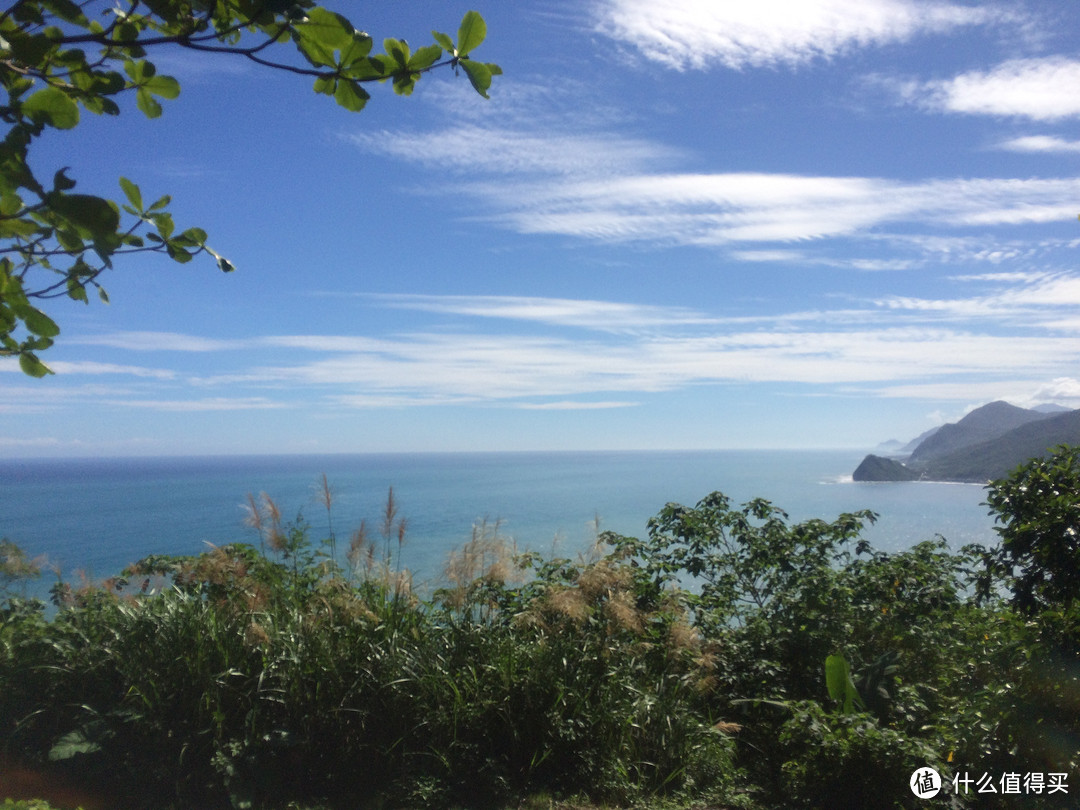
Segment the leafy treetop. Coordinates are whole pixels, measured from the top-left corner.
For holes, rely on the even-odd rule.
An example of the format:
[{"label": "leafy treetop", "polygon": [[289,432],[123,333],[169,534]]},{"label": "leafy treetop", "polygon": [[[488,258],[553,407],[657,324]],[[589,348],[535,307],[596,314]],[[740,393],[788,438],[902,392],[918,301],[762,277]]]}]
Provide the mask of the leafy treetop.
[{"label": "leafy treetop", "polygon": [[[120,115],[119,98],[134,95],[137,108],[150,119],[162,115],[161,99],[176,99],[181,87],[175,78],[159,74],[147,55],[166,46],[244,58],[261,66],[312,78],[315,92],[330,96],[347,111],[361,111],[370,97],[364,85],[389,81],[398,95],[410,95],[422,74],[443,66],[463,71],[476,91],[487,98],[493,75],[502,74],[498,65],[475,61],[470,55],[486,38],[486,23],[476,11],[466,12],[455,37],[433,31],[434,42],[413,51],[405,40],[386,38],[379,53],[373,39],[342,15],[305,0],[126,0],[113,6],[101,0],[16,0],[0,13],[0,82],[7,95],[0,116],[9,129],[0,144],[0,356],[18,357],[22,371],[36,378],[52,373],[37,355],[52,345],[61,328],[36,305],[38,301],[66,297],[87,303],[89,290],[109,301],[99,278],[118,255],[144,252],[161,253],[182,264],[203,252],[214,256],[221,271],[230,272],[234,265],[207,246],[207,233],[196,226],[178,231],[168,210],[169,196],[146,202],[137,184],[120,177],[125,203],[74,192],[75,182],[62,167],[49,180],[36,175],[30,161],[30,146],[48,130],[71,130],[78,126],[83,109],[97,115]],[[279,53],[291,41],[296,52]]]},{"label": "leafy treetop", "polygon": [[1047,610],[1066,611],[1080,604],[1080,447],[1060,446],[1046,457],[1033,458],[1003,479],[992,482],[986,502],[1001,525],[996,528],[1001,540],[999,546],[983,551],[985,567],[978,585],[983,596],[989,596],[997,583],[1004,582],[1011,592],[1012,605],[1023,615],[1036,616]]}]

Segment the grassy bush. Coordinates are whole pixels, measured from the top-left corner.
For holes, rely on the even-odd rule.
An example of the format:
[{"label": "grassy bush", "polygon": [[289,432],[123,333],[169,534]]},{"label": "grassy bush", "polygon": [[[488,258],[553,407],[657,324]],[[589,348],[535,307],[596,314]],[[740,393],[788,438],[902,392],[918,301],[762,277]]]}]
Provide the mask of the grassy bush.
[{"label": "grassy bush", "polygon": [[[484,526],[448,562],[446,588],[419,599],[395,559],[406,528],[390,498],[374,541],[363,527],[352,538],[344,569],[336,562],[334,537],[316,547],[302,518],[286,525],[271,500],[251,501],[251,521],[260,545],[235,544],[187,558],[148,558],[121,577],[96,586],[55,588],[57,614],[47,620],[39,603],[8,597],[0,611],[0,746],[24,760],[67,772],[130,807],[282,808],[293,802],[326,806],[509,806],[527,796],[583,796],[610,803],[710,801],[725,807],[909,807],[917,803],[906,782],[914,768],[1070,771],[1080,749],[1065,650],[1075,649],[1076,625],[1067,610],[1034,623],[986,587],[985,549],[952,553],[940,538],[891,555],[874,550],[858,537],[869,512],[791,525],[782,511],[759,499],[736,509],[718,492],[691,508],[669,504],[651,523],[646,540],[605,534],[606,551],[575,561],[512,555],[495,527]],[[841,677],[825,678],[825,659],[844,664]],[[1034,732],[1026,713],[1054,733]]]}]

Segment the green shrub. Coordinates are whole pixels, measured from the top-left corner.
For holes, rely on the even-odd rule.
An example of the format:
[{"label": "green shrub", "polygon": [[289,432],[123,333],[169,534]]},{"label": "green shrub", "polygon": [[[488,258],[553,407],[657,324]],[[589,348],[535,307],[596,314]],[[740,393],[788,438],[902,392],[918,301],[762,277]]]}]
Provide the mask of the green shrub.
[{"label": "green shrub", "polygon": [[894,810],[898,808],[919,808],[925,806],[925,800],[916,797],[909,788],[910,775],[920,767],[929,766],[944,772],[943,756],[924,740],[912,737],[895,729],[880,726],[869,714],[829,714],[814,702],[791,703],[792,714],[779,729],[778,753],[782,763],[778,801],[791,808],[835,808],[839,810]]}]

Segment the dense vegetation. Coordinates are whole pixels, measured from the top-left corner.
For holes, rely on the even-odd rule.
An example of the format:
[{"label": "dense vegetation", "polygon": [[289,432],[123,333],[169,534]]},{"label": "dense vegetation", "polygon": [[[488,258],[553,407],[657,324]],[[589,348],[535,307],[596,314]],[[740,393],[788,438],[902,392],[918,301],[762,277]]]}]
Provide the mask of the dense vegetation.
[{"label": "dense vegetation", "polygon": [[[991,485],[988,502],[1000,521],[1000,545],[951,551],[940,537],[895,554],[875,550],[858,536],[870,512],[792,524],[781,510],[762,499],[737,507],[716,492],[692,507],[669,504],[651,521],[646,539],[603,534],[603,550],[579,560],[513,556],[493,526],[478,526],[472,541],[448,560],[444,588],[421,599],[395,561],[405,529],[390,498],[378,532],[356,531],[339,567],[334,533],[318,545],[304,520],[284,523],[270,499],[250,504],[259,546],[236,544],[187,558],[152,558],[102,586],[54,587],[55,616],[39,602],[8,596],[0,613],[0,751],[74,777],[132,807],[243,807],[510,806],[528,796],[571,797],[620,804],[647,801],[709,807],[891,808],[924,806],[908,785],[915,769],[936,768],[946,785],[937,805],[1063,807],[1075,802],[1079,740],[1080,452],[1064,448]],[[3,586],[11,589],[35,568],[12,544],[3,546]],[[969,793],[953,791],[952,778],[970,775]],[[979,795],[977,782],[986,774],[998,793]],[[332,526],[332,498],[326,488],[327,526]],[[1069,794],[1048,788],[1064,779]]]}]

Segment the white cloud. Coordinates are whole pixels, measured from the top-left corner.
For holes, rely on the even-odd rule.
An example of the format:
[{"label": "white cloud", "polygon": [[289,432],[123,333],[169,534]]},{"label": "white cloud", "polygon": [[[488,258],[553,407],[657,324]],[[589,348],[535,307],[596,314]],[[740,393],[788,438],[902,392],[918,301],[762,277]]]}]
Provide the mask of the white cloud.
[{"label": "white cloud", "polygon": [[548,402],[615,392],[624,394],[666,391],[702,384],[765,382],[830,386],[881,383],[922,383],[950,375],[979,374],[1001,379],[1016,375],[1051,377],[1080,362],[1080,346],[1073,338],[1020,335],[1001,336],[940,326],[891,326],[838,330],[825,313],[822,321],[808,323],[800,328],[722,332],[710,327],[701,335],[625,335],[612,339],[588,341],[503,334],[415,334],[382,339],[365,351],[338,353],[291,365],[260,366],[243,375],[210,378],[210,385],[284,384],[310,392],[320,391],[333,403],[355,407],[375,407],[491,401]]},{"label": "white cloud", "polygon": [[[527,410],[574,410],[631,407],[637,395],[709,385],[766,383],[866,391],[882,396],[955,398],[944,392],[965,390],[970,401],[972,380],[998,391],[993,397],[1027,395],[1044,381],[1062,379],[1079,365],[1080,273],[1024,271],[955,276],[972,295],[950,298],[891,296],[843,308],[721,318],[694,309],[608,301],[516,296],[362,295],[368,303],[436,312],[464,320],[453,328],[471,328],[476,319],[503,321],[480,332],[434,331],[373,335],[269,335],[247,339],[236,369],[197,377],[168,372],[178,382],[217,390],[221,395],[198,398],[136,390],[119,395],[107,385],[92,393],[83,385],[84,399],[102,404],[171,412],[260,410],[277,407],[383,408],[494,403]],[[218,346],[214,338],[144,332],[107,336],[101,346],[118,354],[146,347]],[[98,364],[105,368],[128,369],[119,362]]]},{"label": "white cloud", "polygon": [[917,266],[918,263],[909,259],[851,259],[845,262],[837,262],[844,266],[848,266],[858,270],[874,272],[907,270]]},{"label": "white cloud", "polygon": [[1060,57],[1009,60],[986,72],[974,71],[945,80],[907,84],[903,92],[909,99],[929,108],[952,113],[1025,117],[1036,120],[1051,121],[1080,116],[1080,61]]},{"label": "white cloud", "polygon": [[262,345],[330,352],[353,352],[378,351],[380,343],[377,339],[358,336],[318,335],[291,335],[287,336],[272,336],[259,338],[255,341]]},{"label": "white cloud", "polygon": [[617,172],[637,171],[649,166],[672,161],[676,155],[674,150],[649,142],[602,133],[592,134],[575,134],[550,128],[528,131],[462,125],[435,133],[346,133],[341,138],[370,152],[411,160],[442,169],[520,174],[601,175]]},{"label": "white cloud", "polygon": [[66,340],[69,345],[94,345],[128,350],[147,351],[207,352],[230,350],[243,345],[242,341],[215,339],[170,332],[124,331],[95,336],[74,337]]},{"label": "white cloud", "polygon": [[288,406],[284,403],[260,397],[242,397],[236,398],[216,397],[189,400],[127,399],[110,401],[106,403],[116,406],[171,412],[195,412],[218,411],[256,410],[276,409]]},{"label": "white cloud", "polygon": [[564,400],[555,402],[541,403],[519,403],[515,407],[525,410],[552,410],[556,411],[577,410],[601,410],[617,408],[634,407],[640,404],[636,402],[620,401],[584,401]]},{"label": "white cloud", "polygon": [[[897,399],[951,400],[956,402],[969,403],[974,399],[980,404],[1003,399],[1015,403],[1023,402],[1037,382],[1025,376],[1015,377],[1000,377],[989,380],[961,377],[951,381],[926,383],[907,383],[880,387],[865,392],[882,398]],[[939,411],[930,415],[929,421],[935,425],[956,421],[976,406],[969,406],[956,413],[948,414]]]},{"label": "white cloud", "polygon": [[47,360],[47,364],[58,375],[126,375],[138,377],[161,379],[174,379],[177,373],[171,370],[149,368],[137,366],[91,361],[57,361]]},{"label": "white cloud", "polygon": [[1049,275],[1045,272],[1039,271],[1020,271],[1016,272],[986,273],[951,276],[948,280],[961,282],[1022,283],[1036,283],[1045,280]]},{"label": "white cloud", "polygon": [[984,381],[965,379],[947,382],[888,386],[877,390],[876,395],[893,398],[923,398],[931,400],[951,400],[968,403],[962,412],[949,415],[941,414],[933,421],[941,423],[955,421],[986,402],[997,400],[1004,400],[1019,407],[1032,408],[1042,404],[1052,403],[1068,408],[1080,408],[1080,380],[1069,377],[1056,378],[1049,381],[1040,381],[1017,377],[1012,379]]},{"label": "white cloud", "polygon": [[786,242],[833,237],[870,236],[874,229],[887,225],[915,223],[932,228],[1022,224],[1074,220],[1080,189],[1080,178],[941,180],[906,182],[871,177],[838,177],[756,173],[633,175],[601,180],[476,185],[472,191],[487,197],[497,212],[491,218],[518,232],[568,235],[596,241],[697,245],[718,245],[748,242]]},{"label": "white cloud", "polygon": [[645,58],[676,70],[705,69],[713,65],[736,69],[767,66],[797,66],[818,58],[828,59],[854,49],[907,40],[918,34],[945,32],[961,26],[985,24],[1000,18],[1000,14],[989,8],[978,8],[942,2],[899,0],[757,0],[753,2],[718,2],[714,0],[605,0],[597,6],[597,30],[638,51]]},{"label": "white cloud", "polygon": [[1071,141],[1056,137],[1041,135],[1033,135],[1014,138],[997,144],[999,149],[1018,152],[1051,153],[1080,152],[1080,141],[1073,140]]},{"label": "white cloud", "polygon": [[1080,408],[1080,380],[1070,377],[1060,377],[1038,387],[1031,395],[1030,399],[1033,404],[1048,402],[1060,404],[1066,407]]},{"label": "white cloud", "polygon": [[[1075,220],[1080,178],[896,180],[882,177],[813,175],[757,172],[688,172],[664,171],[685,158],[666,146],[558,117],[541,126],[525,126],[514,114],[494,122],[471,122],[439,131],[341,136],[363,149],[450,171],[467,170],[470,176],[452,183],[454,195],[470,195],[485,204],[469,207],[469,217],[491,221],[517,233],[562,235],[600,242],[670,245],[730,246],[743,261],[821,261],[813,253],[773,247],[794,241],[833,238],[883,238],[880,228],[916,224],[930,229],[1042,224]],[[887,261],[869,256],[847,260],[846,265],[865,270],[890,270],[911,268],[911,258],[892,256]],[[911,98],[937,97],[945,92],[935,85],[912,85]],[[986,254],[982,261],[1003,261],[1011,254]],[[910,243],[931,238],[925,234],[909,234]],[[426,185],[423,193],[442,193],[439,185]],[[691,17],[701,9],[686,6]]]},{"label": "white cloud", "polygon": [[736,250],[729,253],[734,259],[747,262],[785,262],[792,263],[806,261],[806,256],[802,252],[791,250]]},{"label": "white cloud", "polygon": [[1001,324],[1021,324],[1066,333],[1071,331],[1069,315],[1080,308],[1080,277],[1066,273],[1020,274],[986,274],[963,280],[1001,281],[1008,285],[985,295],[955,299],[928,299],[909,296],[893,296],[880,299],[875,303],[886,310],[916,312],[952,320],[977,318],[994,320]]},{"label": "white cloud", "polygon": [[686,308],[590,300],[513,296],[484,296],[377,295],[371,297],[391,307],[457,315],[531,321],[553,325],[577,327],[609,331],[633,330],[649,327],[714,323],[715,319]]}]

